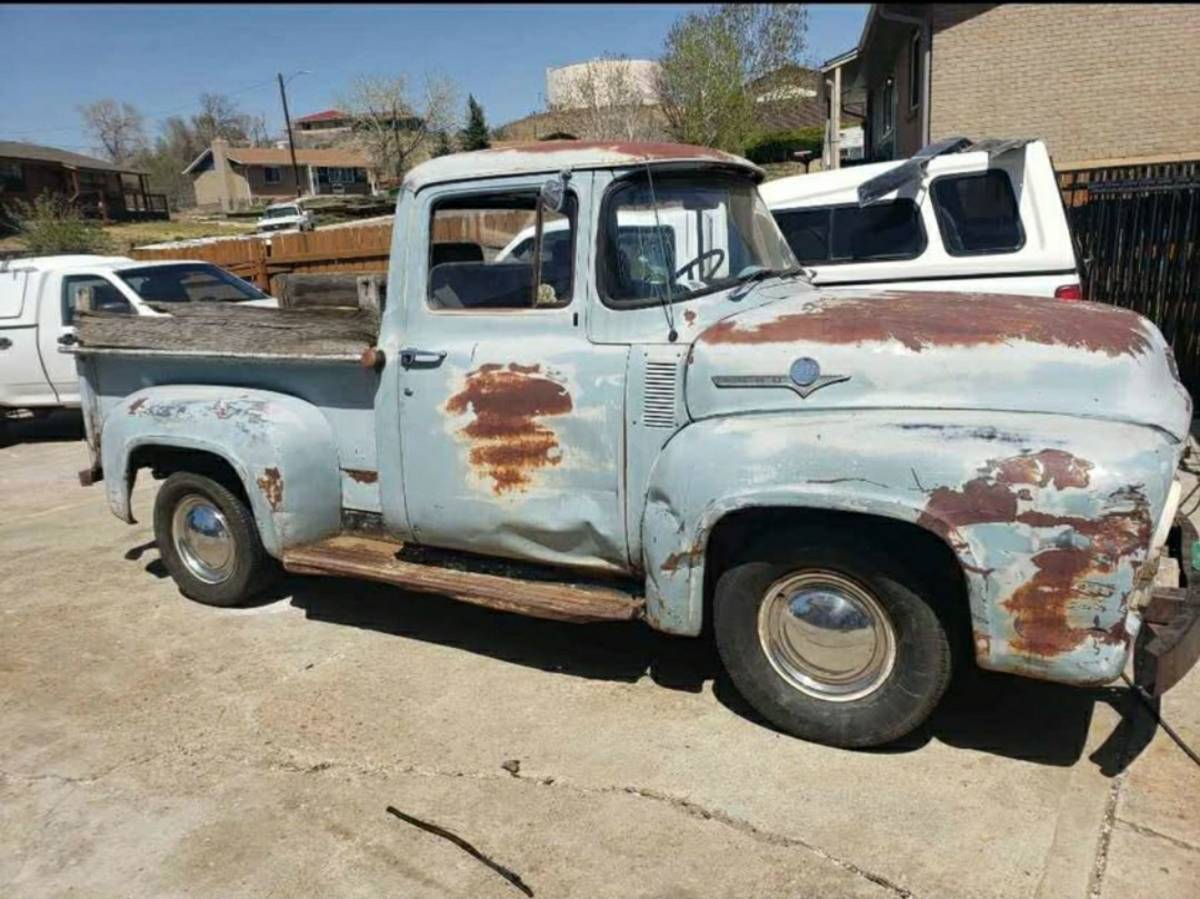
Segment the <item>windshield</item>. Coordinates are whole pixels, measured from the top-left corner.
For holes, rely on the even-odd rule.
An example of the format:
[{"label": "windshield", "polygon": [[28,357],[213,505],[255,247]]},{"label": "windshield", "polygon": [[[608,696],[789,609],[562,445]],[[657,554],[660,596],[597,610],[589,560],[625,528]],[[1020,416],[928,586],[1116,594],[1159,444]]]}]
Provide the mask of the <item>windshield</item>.
[{"label": "windshield", "polygon": [[606,300],[616,306],[643,305],[650,302],[679,301],[727,287],[761,274],[798,271],[798,263],[751,179],[726,176],[648,174],[619,184],[609,195],[603,215],[604,242],[603,273]]},{"label": "windshield", "polygon": [[295,216],[300,214],[300,210],[294,206],[285,206],[281,207],[268,207],[264,212],[262,217],[267,219],[287,217]]},{"label": "windshield", "polygon": [[229,301],[236,302],[269,298],[252,285],[213,265],[205,263],[181,263],[120,270],[117,275],[145,301],[157,303],[200,301]]}]

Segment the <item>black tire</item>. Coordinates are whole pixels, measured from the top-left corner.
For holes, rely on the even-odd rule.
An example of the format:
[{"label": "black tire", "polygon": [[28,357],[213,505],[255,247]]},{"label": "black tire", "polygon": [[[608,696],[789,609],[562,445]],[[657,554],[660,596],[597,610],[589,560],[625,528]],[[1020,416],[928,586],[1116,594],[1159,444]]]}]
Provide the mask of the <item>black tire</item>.
[{"label": "black tire", "polygon": [[[154,520],[156,540],[163,563],[183,594],[190,599],[209,605],[224,607],[236,606],[250,599],[267,586],[277,570],[273,560],[263,548],[253,514],[244,500],[224,485],[208,477],[187,472],[176,472],[167,477],[160,488],[155,501]],[[176,547],[173,532],[173,521],[177,505],[195,494],[212,503],[221,513],[234,546],[234,557],[231,569],[221,581],[213,583],[196,576],[182,558]]]},{"label": "black tire", "polygon": [[[714,629],[718,651],[735,687],[756,710],[780,730],[807,740],[844,748],[873,747],[898,740],[922,724],[934,710],[949,685],[952,667],[951,617],[940,610],[931,590],[901,563],[832,531],[790,531],[785,537],[755,543],[717,579],[713,600]],[[771,586],[790,574],[815,570],[830,572],[848,579],[871,596],[890,624],[895,657],[888,674],[881,665],[880,681],[861,697],[837,700],[810,695],[783,675],[772,662],[759,636],[759,613]]]}]

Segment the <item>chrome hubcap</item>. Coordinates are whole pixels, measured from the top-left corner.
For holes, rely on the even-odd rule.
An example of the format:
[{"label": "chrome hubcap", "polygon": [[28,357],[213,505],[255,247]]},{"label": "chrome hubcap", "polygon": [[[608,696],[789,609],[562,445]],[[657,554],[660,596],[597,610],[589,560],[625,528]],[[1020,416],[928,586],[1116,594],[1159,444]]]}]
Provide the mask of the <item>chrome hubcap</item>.
[{"label": "chrome hubcap", "polygon": [[174,548],[189,572],[206,583],[216,584],[228,578],[232,572],[236,558],[236,547],[225,516],[209,499],[196,494],[184,497],[176,506],[173,517],[172,533]]},{"label": "chrome hubcap", "polygon": [[872,693],[886,681],[895,663],[896,640],[891,620],[871,593],[854,581],[832,571],[813,570],[791,573],[770,586],[759,609],[758,629],[760,644],[774,669],[795,688],[815,698],[839,702],[854,700]]}]

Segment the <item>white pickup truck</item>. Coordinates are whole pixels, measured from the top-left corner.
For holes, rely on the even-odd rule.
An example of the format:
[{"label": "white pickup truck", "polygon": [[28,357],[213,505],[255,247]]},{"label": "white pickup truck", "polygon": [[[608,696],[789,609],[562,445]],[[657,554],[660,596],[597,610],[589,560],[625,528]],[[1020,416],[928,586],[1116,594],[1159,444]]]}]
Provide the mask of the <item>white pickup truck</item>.
[{"label": "white pickup truck", "polygon": [[74,342],[74,314],[81,292],[89,291],[94,309],[140,315],[161,315],[151,305],[193,301],[230,301],[274,307],[278,302],[250,284],[210,263],[188,260],[145,262],[122,256],[66,255],[17,259],[0,264],[0,427],[8,416],[19,410],[42,412],[79,405],[79,386],[74,357],[58,352],[60,345]]},{"label": "white pickup truck", "polygon": [[788,177],[766,183],[759,189],[799,262],[813,272],[815,285],[826,287],[861,287],[1042,296],[1081,300],[1080,277],[1071,237],[1050,157],[1042,141],[951,138],[931,145],[910,159]]}]

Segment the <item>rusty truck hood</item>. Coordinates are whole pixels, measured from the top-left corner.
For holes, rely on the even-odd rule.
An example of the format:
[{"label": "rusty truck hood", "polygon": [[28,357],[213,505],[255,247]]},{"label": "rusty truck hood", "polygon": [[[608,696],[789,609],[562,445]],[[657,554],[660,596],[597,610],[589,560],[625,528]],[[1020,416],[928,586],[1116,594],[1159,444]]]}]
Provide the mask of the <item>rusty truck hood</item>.
[{"label": "rusty truck hood", "polygon": [[729,315],[704,329],[691,345],[686,376],[688,410],[694,418],[763,411],[863,408],[952,408],[1022,412],[1060,413],[1152,425],[1184,440],[1190,423],[1192,401],[1176,376],[1173,356],[1155,325],[1132,311],[1106,305],[1013,295],[878,291],[869,292],[819,291],[798,287],[778,300]]}]

